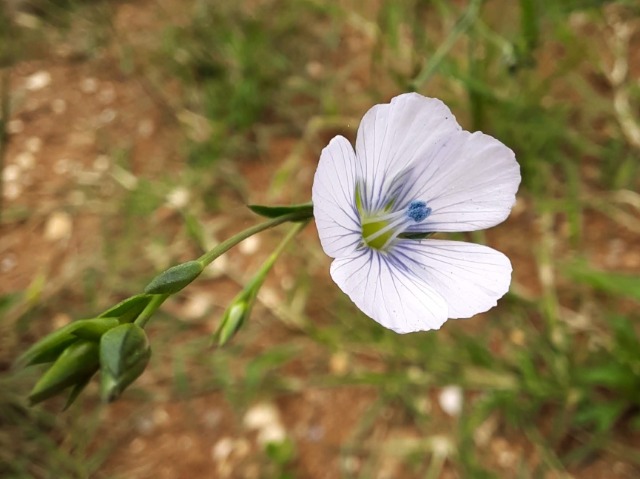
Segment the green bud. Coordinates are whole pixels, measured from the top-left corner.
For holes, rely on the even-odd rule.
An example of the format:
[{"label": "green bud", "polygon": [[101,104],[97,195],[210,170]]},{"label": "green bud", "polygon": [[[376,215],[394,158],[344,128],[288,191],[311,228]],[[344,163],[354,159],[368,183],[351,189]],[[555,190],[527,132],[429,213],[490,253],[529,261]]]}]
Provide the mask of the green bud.
[{"label": "green bud", "polygon": [[117,319],[113,318],[92,318],[94,319],[81,320],[75,321],[49,334],[33,345],[17,359],[17,364],[25,367],[31,365],[55,361],[66,348],[77,341],[79,338],[88,339],[98,339],[103,333],[119,324]]},{"label": "green bud", "polygon": [[217,342],[218,346],[222,346],[226,344],[242,326],[249,315],[251,311],[253,301],[248,300],[245,294],[241,294],[236,298],[225,312],[222,320],[217,330],[214,334],[213,340]]},{"label": "green bud", "polygon": [[92,341],[79,340],[67,347],[48,370],[43,375],[34,387],[29,396],[29,399],[32,405],[40,402],[56,395],[68,387],[84,383],[97,371],[99,363],[99,351],[98,344]]},{"label": "green bud", "polygon": [[136,379],[141,375],[148,363],[151,353],[147,337],[143,329],[134,324],[123,324],[109,331],[101,337],[100,346],[101,388],[101,394],[103,401],[113,401]]},{"label": "green bud", "polygon": [[149,283],[145,289],[145,293],[152,294],[173,294],[181,290],[199,276],[203,269],[203,265],[197,261],[191,261],[172,267],[163,272],[157,276]]},{"label": "green bud", "polygon": [[149,303],[153,296],[149,294],[139,294],[128,298],[119,303],[100,314],[99,317],[118,317],[120,323],[128,323],[133,322]]}]

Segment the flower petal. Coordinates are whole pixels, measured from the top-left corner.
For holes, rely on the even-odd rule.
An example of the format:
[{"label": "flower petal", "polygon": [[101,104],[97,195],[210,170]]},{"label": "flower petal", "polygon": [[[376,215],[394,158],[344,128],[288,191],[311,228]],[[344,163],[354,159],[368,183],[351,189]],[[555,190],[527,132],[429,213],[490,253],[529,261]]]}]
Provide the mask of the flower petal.
[{"label": "flower petal", "polygon": [[336,136],[322,151],[318,167],[315,174],[312,191],[312,199],[317,230],[323,248],[326,254],[332,257],[346,256],[352,253],[361,241],[361,230],[359,217],[355,202],[356,168],[356,157],[353,148],[347,139],[341,136]]},{"label": "flower petal", "polygon": [[439,294],[420,277],[414,273],[415,268],[402,262],[392,255],[386,255],[364,247],[349,257],[335,259],[331,266],[331,276],[336,283],[364,313],[385,327],[402,334],[411,332],[438,329],[447,319],[447,306],[443,297]]},{"label": "flower petal", "polygon": [[356,152],[359,162],[358,176],[364,182],[362,194],[365,210],[372,211],[381,210],[389,199],[389,190],[393,188],[394,180],[410,169],[416,160],[424,158],[431,151],[435,151],[442,140],[461,129],[448,107],[438,99],[424,97],[415,93],[406,93],[393,98],[390,104],[375,105],[366,113],[361,122],[357,133]]},{"label": "flower petal", "polygon": [[467,318],[487,310],[496,305],[498,300],[508,291],[511,278],[512,267],[510,261],[504,254],[486,246],[463,242],[428,239],[420,241],[404,240],[395,245],[393,252],[403,263],[412,265],[415,274],[428,284],[447,301],[449,318]]},{"label": "flower petal", "polygon": [[427,221],[410,227],[409,231],[431,231],[442,232],[471,231],[489,228],[505,220],[515,202],[515,196],[521,179],[520,170],[513,151],[491,136],[478,132],[472,133],[461,131],[452,135],[444,141],[434,156],[413,171],[412,181],[407,182],[406,191],[401,194],[401,200],[407,202],[414,200],[426,201],[432,211]]}]

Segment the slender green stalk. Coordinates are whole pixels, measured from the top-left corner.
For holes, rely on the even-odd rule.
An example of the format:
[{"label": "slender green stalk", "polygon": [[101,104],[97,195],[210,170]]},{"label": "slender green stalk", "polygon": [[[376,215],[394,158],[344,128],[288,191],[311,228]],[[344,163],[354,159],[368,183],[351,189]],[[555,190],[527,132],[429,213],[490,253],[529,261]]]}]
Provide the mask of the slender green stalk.
[{"label": "slender green stalk", "polygon": [[311,219],[312,216],[306,213],[295,212],[289,214],[277,217],[249,228],[237,234],[225,241],[221,243],[197,259],[204,267],[208,265],[214,260],[237,244],[255,234],[283,223],[291,221],[302,221],[306,219]]},{"label": "slender green stalk", "polygon": [[155,312],[170,295],[168,294],[159,294],[154,296],[137,318],[134,323],[139,327],[144,328],[148,321]]},{"label": "slender green stalk", "polygon": [[266,276],[288,244],[296,235],[306,227],[309,221],[302,221],[304,222],[299,222],[292,228],[290,230],[273,252],[268,257],[260,268],[253,281],[263,282]]},{"label": "slender green stalk", "polygon": [[223,346],[236,334],[246,321],[250,315],[260,289],[265,281],[266,277],[278,258],[292,239],[308,224],[309,220],[299,222],[291,229],[276,248],[263,263],[258,271],[252,279],[234,299],[225,312],[219,326],[212,339],[220,346]]},{"label": "slender green stalk", "polygon": [[[298,211],[292,213],[280,216],[251,227],[233,236],[210,250],[196,260],[201,264],[203,268],[207,266],[218,257],[245,239],[260,232],[288,221],[298,221],[299,223],[290,231],[282,242],[270,256],[259,272],[256,278],[262,276],[259,281],[262,282],[267,273],[286,245],[302,228],[307,225],[313,214],[307,211]],[[135,324],[143,328],[155,312],[170,295],[176,293],[175,292],[164,294],[155,294],[153,298],[141,313],[135,321]],[[181,285],[180,290],[185,287]]]}]

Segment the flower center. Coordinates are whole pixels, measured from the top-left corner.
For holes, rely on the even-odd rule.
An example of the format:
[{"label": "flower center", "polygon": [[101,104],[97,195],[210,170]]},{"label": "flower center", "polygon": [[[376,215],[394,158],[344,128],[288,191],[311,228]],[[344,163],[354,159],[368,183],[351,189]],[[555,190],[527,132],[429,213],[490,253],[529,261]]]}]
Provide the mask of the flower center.
[{"label": "flower center", "polygon": [[422,222],[431,214],[431,210],[424,201],[415,200],[410,203],[406,209],[390,213],[388,211],[390,207],[376,214],[366,214],[361,208],[361,202],[356,201],[361,216],[362,234],[364,244],[371,248],[382,251],[387,251],[398,236],[407,230],[407,228],[413,224]]}]

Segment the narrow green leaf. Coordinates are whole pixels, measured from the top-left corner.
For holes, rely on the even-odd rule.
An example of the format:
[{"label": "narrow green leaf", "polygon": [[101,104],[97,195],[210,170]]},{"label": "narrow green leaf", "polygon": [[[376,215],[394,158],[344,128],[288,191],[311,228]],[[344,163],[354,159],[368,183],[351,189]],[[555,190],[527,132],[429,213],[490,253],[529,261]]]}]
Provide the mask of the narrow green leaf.
[{"label": "narrow green leaf", "polygon": [[298,213],[300,217],[291,221],[304,221],[313,217],[313,206],[311,202],[302,204],[282,206],[248,205],[248,208],[256,214],[269,218],[275,218],[286,215]]},{"label": "narrow green leaf", "polygon": [[190,261],[185,263],[172,267],[161,273],[150,282],[145,289],[145,293],[152,294],[173,294],[181,290],[199,276],[203,269],[203,265],[197,261]]}]

